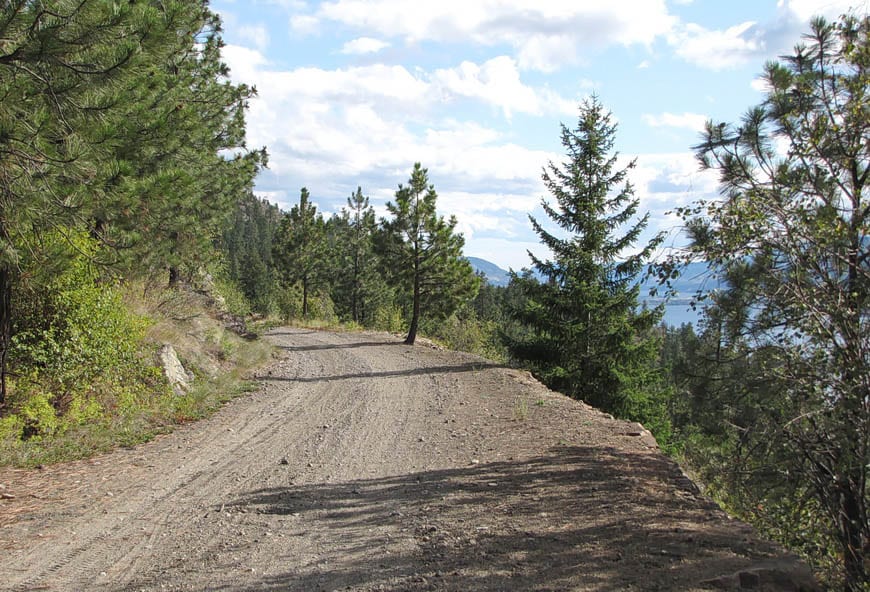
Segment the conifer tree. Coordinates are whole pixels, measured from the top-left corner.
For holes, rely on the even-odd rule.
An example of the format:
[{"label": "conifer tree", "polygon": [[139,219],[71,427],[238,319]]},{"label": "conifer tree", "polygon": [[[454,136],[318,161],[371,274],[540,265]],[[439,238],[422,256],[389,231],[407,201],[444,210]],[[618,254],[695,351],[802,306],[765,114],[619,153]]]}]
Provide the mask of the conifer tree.
[{"label": "conifer tree", "polygon": [[556,203],[543,202],[544,213],[568,236],[555,234],[530,215],[531,225],[554,258],[545,260],[530,254],[535,269],[545,279],[541,283],[529,273],[512,278],[525,297],[511,311],[520,328],[507,337],[509,351],[514,360],[530,368],[552,388],[622,416],[654,424],[649,426],[662,435],[668,430],[658,395],[661,383],[656,367],[657,343],[651,330],[661,318],[660,310],[638,310],[638,280],[651,253],[661,239],[656,239],[636,253],[630,253],[646,226],[648,214],[636,220],[638,202],[627,176],[635,161],[622,168],[617,168],[617,154],[613,149],[616,127],[597,96],[583,102],[575,129],[562,125],[562,141],[567,157],[561,164],[550,162],[541,176]]},{"label": "conifer tree", "polygon": [[405,343],[414,345],[422,314],[435,319],[448,317],[465,301],[473,299],[480,282],[468,261],[462,256],[463,236],[454,232],[457,222],[454,216],[446,220],[436,212],[437,193],[428,180],[428,171],[416,162],[407,185],[400,184],[395,196],[395,202],[389,202],[386,206],[392,218],[383,222],[389,237],[387,260],[397,285],[409,298],[411,310],[408,333]]},{"label": "conifer tree", "polygon": [[248,193],[237,206],[231,221],[224,230],[220,246],[226,261],[228,278],[240,286],[254,311],[263,314],[269,313],[273,303],[273,290],[277,279],[272,254],[273,238],[277,230],[281,215],[278,206],[257,198],[253,193]]},{"label": "conifer tree", "polygon": [[[732,496],[751,514],[769,523],[792,521],[791,512],[811,517],[818,524],[812,546],[840,559],[844,590],[851,592],[870,588],[870,296],[870,94],[870,16],[846,15],[836,23],[814,18],[809,32],[791,55],[765,65],[767,96],[763,103],[749,109],[738,124],[708,122],[703,142],[696,147],[702,168],[719,172],[722,198],[696,204],[681,211],[693,243],[677,261],[707,260],[724,284],[710,297],[707,319],[716,349],[732,355],[717,357],[715,371],[729,377],[728,388],[704,394],[733,409],[723,430],[743,451],[731,457]],[[675,271],[665,266],[662,275],[667,277]]]},{"label": "conifer tree", "polygon": [[375,235],[378,229],[374,209],[369,202],[369,198],[363,195],[361,187],[347,199],[347,206],[342,209],[341,213],[330,220],[330,227],[334,235],[331,249],[337,256],[333,285],[334,300],[336,304],[350,320],[365,325],[370,323],[378,305],[388,298],[387,289],[380,268],[380,261],[374,247]]},{"label": "conifer tree", "polygon": [[102,193],[101,175],[111,168],[113,141],[119,135],[110,123],[119,106],[115,94],[151,57],[151,48],[166,41],[166,20],[159,15],[160,8],[151,4],[56,0],[52,2],[14,0],[4,3],[0,15],[0,39],[4,40],[0,52],[0,408],[6,393],[6,362],[11,340],[13,285],[20,279],[22,253],[38,248],[36,237],[48,229],[60,232],[82,226],[88,208]]},{"label": "conifer tree", "polygon": [[114,119],[114,161],[104,177],[107,188],[103,199],[94,200],[91,214],[94,234],[109,244],[120,246],[118,253],[132,269],[169,270],[169,284],[178,282],[182,262],[191,270],[211,248],[237,204],[250,190],[256,173],[265,163],[265,151],[246,149],[244,115],[248,101],[255,93],[254,89],[228,82],[228,70],[221,60],[221,23],[204,1],[170,3],[163,5],[172,19],[171,39],[155,49],[151,60],[116,91],[118,107]]},{"label": "conifer tree", "polygon": [[11,340],[12,288],[20,275],[21,251],[39,249],[38,238],[46,229],[70,235],[85,230],[115,250],[103,249],[92,257],[106,259],[105,254],[124,254],[130,270],[140,271],[151,258],[171,267],[180,259],[185,238],[198,237],[197,248],[211,240],[215,221],[228,213],[233,198],[249,187],[257,168],[265,161],[264,152],[244,150],[244,109],[252,90],[228,83],[220,59],[219,21],[204,1],[168,0],[159,3],[143,2],[109,3],[96,0],[13,0],[4,4],[0,16],[0,173],[0,406],[5,394],[5,362]]},{"label": "conifer tree", "polygon": [[327,276],[328,263],[327,258],[325,224],[322,217],[317,212],[316,206],[309,201],[310,195],[307,188],[302,187],[299,204],[294,206],[282,219],[273,245],[275,262],[288,286],[300,282],[303,292],[302,315],[307,318],[309,312],[308,305],[311,292],[321,287]]}]

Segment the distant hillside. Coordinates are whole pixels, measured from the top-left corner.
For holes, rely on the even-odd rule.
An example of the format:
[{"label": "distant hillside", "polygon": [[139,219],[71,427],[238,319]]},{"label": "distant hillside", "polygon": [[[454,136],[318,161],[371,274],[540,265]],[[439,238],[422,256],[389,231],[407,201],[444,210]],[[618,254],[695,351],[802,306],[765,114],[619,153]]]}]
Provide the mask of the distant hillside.
[{"label": "distant hillside", "polygon": [[[677,327],[683,323],[696,323],[700,317],[700,310],[693,310],[689,306],[691,300],[699,290],[712,290],[719,287],[719,281],[714,278],[707,264],[702,262],[690,264],[679,278],[673,281],[673,286],[675,293],[667,302],[665,309],[664,322]],[[487,282],[494,286],[505,287],[510,283],[510,274],[493,263],[486,260],[474,257],[467,257],[475,272],[483,274]],[[641,284],[640,301],[651,306],[657,305],[664,300],[660,297],[649,297],[650,290],[658,285],[656,278],[651,278]]]},{"label": "distant hillside", "polygon": [[[681,276],[672,282],[676,293],[671,300],[671,304],[689,300],[700,290],[711,290],[719,287],[719,282],[715,279],[706,263],[702,262],[689,264]],[[510,280],[509,272],[486,260],[475,257],[466,257],[476,273],[482,273],[490,284],[497,286],[507,286]],[[641,299],[654,302],[660,299],[648,297],[650,289],[656,287],[658,282],[656,278],[651,278],[641,284]]]},{"label": "distant hillside", "polygon": [[493,263],[486,260],[475,257],[467,257],[467,259],[476,273],[483,274],[488,283],[495,286],[505,287],[509,284],[510,278],[509,272],[502,269]]},{"label": "distant hillside", "polygon": [[[719,281],[714,277],[707,263],[703,262],[696,262],[688,265],[683,271],[682,275],[672,282],[672,286],[676,293],[670,298],[669,303],[673,305],[677,304],[686,303],[700,291],[716,290],[719,286]],[[650,298],[649,293],[651,288],[655,288],[658,284],[658,279],[651,278],[641,284],[641,299],[653,303],[661,301],[661,298]]]}]

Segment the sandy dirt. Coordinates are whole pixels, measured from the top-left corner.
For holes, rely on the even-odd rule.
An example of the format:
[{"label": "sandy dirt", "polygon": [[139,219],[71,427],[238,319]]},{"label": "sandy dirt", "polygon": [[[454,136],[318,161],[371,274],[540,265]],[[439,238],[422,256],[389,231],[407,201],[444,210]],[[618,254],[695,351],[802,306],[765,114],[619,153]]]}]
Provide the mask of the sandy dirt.
[{"label": "sandy dirt", "polygon": [[0,590],[370,591],[633,590],[813,590],[805,568],[706,500],[673,462],[659,453],[651,436],[636,424],[622,422],[546,389],[525,373],[500,367],[480,358],[421,345],[410,347],[385,334],[320,332],[283,327],[268,336],[283,352],[259,377],[263,388],[230,403],[210,420],[189,425],[150,443],[89,460],[31,471],[0,469],[0,486],[8,499],[0,499]]}]

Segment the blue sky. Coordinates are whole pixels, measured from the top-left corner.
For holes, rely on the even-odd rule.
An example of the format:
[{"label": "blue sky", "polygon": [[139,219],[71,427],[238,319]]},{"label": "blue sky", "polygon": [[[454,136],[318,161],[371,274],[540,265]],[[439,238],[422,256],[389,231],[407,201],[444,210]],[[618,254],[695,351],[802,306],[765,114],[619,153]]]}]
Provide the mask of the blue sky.
[{"label": "blue sky", "polygon": [[530,228],[528,214],[544,218],[539,203],[548,197],[539,177],[546,162],[563,160],[559,124],[575,125],[581,100],[595,91],[619,123],[615,146],[625,159],[638,158],[631,175],[642,210],[651,214],[648,236],[666,230],[678,245],[677,221],[669,210],[717,194],[716,176],[699,172],[691,151],[705,120],[733,121],[764,97],[758,77],[766,61],[790,52],[814,14],[833,18],[851,8],[866,13],[869,0],[437,0],[337,0],[317,3],[298,0],[214,0],[212,6],[224,19],[225,58],[234,81],[255,85],[259,93],[248,113],[248,144],[268,147],[271,165],[257,179],[255,193],[289,210],[305,185],[324,216],[338,211],[359,185],[380,213],[419,160],[439,194],[439,213],[456,216],[466,240],[465,253],[516,269],[528,265],[527,250],[546,255]]}]

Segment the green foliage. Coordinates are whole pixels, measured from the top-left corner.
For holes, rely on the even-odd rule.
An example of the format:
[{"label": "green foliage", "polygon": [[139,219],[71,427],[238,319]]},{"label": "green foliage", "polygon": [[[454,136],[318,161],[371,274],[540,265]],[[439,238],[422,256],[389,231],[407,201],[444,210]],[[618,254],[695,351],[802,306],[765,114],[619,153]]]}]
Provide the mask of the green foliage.
[{"label": "green foliage", "polygon": [[[302,302],[300,318],[309,318],[309,296],[324,289],[328,275],[329,263],[326,253],[326,227],[322,216],[317,213],[316,208],[309,200],[309,191],[303,187],[301,191],[299,204],[295,206],[282,219],[273,243],[273,257],[285,286],[291,286],[298,283],[302,291]],[[288,311],[283,309],[282,314]]]},{"label": "green foliage", "polygon": [[28,279],[20,275],[20,260],[41,248],[43,234],[58,232],[73,237],[82,230],[114,249],[101,249],[93,256],[132,275],[170,270],[170,281],[178,281],[182,264],[195,270],[237,197],[249,189],[257,169],[265,163],[265,152],[245,148],[244,113],[254,89],[227,82],[227,70],[220,60],[220,22],[204,1],[106,3],[91,0],[32,2],[15,0],[4,5],[0,25],[4,53],[0,62],[0,326],[0,406],[6,393],[6,361],[11,352],[13,290]]},{"label": "green foliage", "polygon": [[214,281],[216,292],[223,299],[226,311],[235,316],[244,317],[250,315],[252,311],[252,304],[247,295],[237,283],[225,277],[219,275]]},{"label": "green foliage", "polygon": [[479,280],[462,254],[464,238],[454,232],[457,222],[454,216],[446,220],[436,212],[437,193],[428,180],[428,171],[416,162],[406,187],[400,184],[395,196],[395,202],[388,202],[386,207],[392,218],[384,221],[386,244],[385,258],[395,285],[410,301],[409,329],[406,343],[414,344],[423,312],[431,319],[443,319],[448,317],[464,302],[471,300],[477,292]]},{"label": "green foliage", "polygon": [[346,207],[328,222],[328,237],[329,249],[334,255],[332,274],[332,297],[341,318],[365,325],[372,325],[375,321],[375,315],[378,310],[393,303],[394,295],[384,276],[382,258],[376,250],[376,239],[379,233],[374,210],[369,204],[369,199],[362,194],[362,190],[359,186],[355,193],[348,198]]},{"label": "green foliage", "polygon": [[[24,375],[34,371],[36,380],[58,397],[55,405],[65,411],[72,402],[72,393],[87,389],[92,383],[123,384],[129,377],[130,370],[138,366],[138,349],[146,327],[146,320],[131,316],[123,305],[120,294],[111,283],[100,278],[92,262],[97,250],[95,242],[84,235],[68,238],[57,233],[43,237],[39,259],[20,261],[28,279],[17,287],[16,294],[20,303],[12,331],[10,362]],[[67,264],[60,269],[53,269],[64,260]]]},{"label": "green foliage", "polygon": [[375,329],[395,333],[399,333],[407,331],[407,326],[405,316],[401,307],[394,304],[384,304],[375,309],[370,326]]},{"label": "green foliage", "polygon": [[540,283],[530,272],[513,276],[510,312],[515,324],[505,328],[506,343],[512,359],[530,369],[550,387],[618,415],[646,423],[663,444],[670,435],[665,405],[668,393],[657,368],[658,345],[653,329],[661,316],[661,310],[638,310],[638,289],[635,282],[661,238],[657,238],[635,254],[628,255],[647,223],[648,215],[635,220],[639,203],[626,176],[635,163],[616,171],[617,154],[612,152],[616,127],[596,96],[582,104],[576,129],[562,125],[562,141],[568,158],[561,164],[550,163],[542,175],[556,205],[543,201],[545,213],[568,237],[556,236],[532,216],[532,227],[555,258],[545,261],[533,256],[534,267],[546,280]]},{"label": "green foliage", "polygon": [[248,193],[241,199],[223,233],[221,243],[221,249],[227,262],[226,269],[227,279],[240,287],[253,312],[263,315],[275,312],[275,295],[277,275],[272,255],[273,247],[273,239],[277,231],[281,215],[279,208]]},{"label": "green foliage", "polygon": [[124,303],[118,286],[99,274],[93,263],[99,248],[94,240],[81,233],[71,237],[55,232],[43,236],[38,250],[18,260],[24,280],[16,286],[16,300],[20,302],[12,329],[10,362],[17,371],[9,386],[7,409],[0,432],[0,449],[15,450],[29,443],[52,442],[87,425],[103,423],[107,417],[128,413],[130,399],[143,400],[166,391],[165,381],[151,363],[151,350],[143,341],[148,324],[147,319],[131,314]]},{"label": "green foliage", "polygon": [[717,479],[728,503],[781,540],[807,552],[818,565],[840,556],[843,588],[852,592],[869,586],[870,521],[868,483],[870,472],[870,412],[867,405],[870,376],[870,210],[866,187],[870,157],[870,103],[868,99],[870,56],[870,16],[844,16],[837,24],[815,19],[810,32],[792,56],[767,64],[764,77],[769,89],[765,102],[749,110],[738,125],[708,123],[703,143],[696,147],[702,166],[720,173],[723,198],[680,210],[693,241],[687,253],[662,268],[661,277],[672,275],[680,264],[700,258],[711,262],[724,287],[710,296],[703,345],[708,360],[699,378],[689,381],[692,402],[686,411],[691,428],[722,443],[693,436],[685,452]]},{"label": "green foliage", "polygon": [[499,327],[496,321],[479,318],[472,304],[466,304],[456,312],[446,319],[435,322],[426,322],[423,327],[424,333],[442,343],[449,349],[473,353],[497,361],[506,361],[506,353],[499,338]]}]

